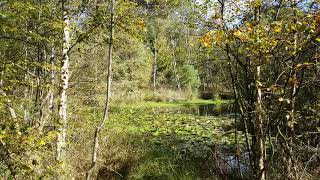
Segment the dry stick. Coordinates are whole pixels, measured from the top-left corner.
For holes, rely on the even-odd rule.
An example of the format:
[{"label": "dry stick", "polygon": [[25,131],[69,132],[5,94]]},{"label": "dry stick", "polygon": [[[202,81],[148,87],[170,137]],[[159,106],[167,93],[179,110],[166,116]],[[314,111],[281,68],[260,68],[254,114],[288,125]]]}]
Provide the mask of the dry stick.
[{"label": "dry stick", "polygon": [[113,56],[112,55],[113,51],[113,47],[114,27],[114,8],[115,0],[109,0],[111,1],[110,8],[110,13],[111,23],[109,29],[110,36],[108,54],[109,52],[108,59],[108,67],[107,86],[107,90],[106,99],[103,117],[100,123],[97,127],[95,131],[94,138],[94,144],[92,158],[92,163],[90,168],[87,172],[87,176],[86,179],[89,180],[93,170],[95,167],[97,161],[97,157],[99,145],[99,136],[100,132],[108,119],[110,102],[111,92],[112,72],[112,60]]},{"label": "dry stick", "polygon": [[306,172],[307,167],[311,162],[315,156],[315,154],[313,155],[312,156],[306,164],[304,168],[302,174],[301,172],[301,176],[297,179],[299,180],[303,178],[303,174]]}]

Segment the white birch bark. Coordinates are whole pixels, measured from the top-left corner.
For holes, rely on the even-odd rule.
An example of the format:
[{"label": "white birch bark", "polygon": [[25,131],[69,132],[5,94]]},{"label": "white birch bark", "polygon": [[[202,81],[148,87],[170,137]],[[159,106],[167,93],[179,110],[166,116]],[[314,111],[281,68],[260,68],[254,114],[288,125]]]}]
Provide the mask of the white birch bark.
[{"label": "white birch bark", "polygon": [[156,44],[157,42],[155,37],[154,48],[154,57],[153,72],[153,88],[155,92],[156,89],[156,81],[157,67],[157,46]]},{"label": "white birch bark", "polygon": [[256,126],[256,130],[257,146],[256,150],[257,150],[256,154],[257,166],[258,170],[257,173],[258,173],[256,178],[260,180],[265,180],[266,178],[264,162],[265,156],[265,148],[263,124],[263,116],[262,97],[262,93],[260,81],[261,73],[261,69],[260,65],[258,66],[257,67],[257,105],[256,110],[257,114],[255,126]]},{"label": "white birch bark", "polygon": [[65,25],[64,23],[63,36],[63,55],[61,69],[61,79],[60,92],[59,113],[58,127],[57,148],[57,157],[56,157],[58,161],[64,161],[65,155],[66,141],[66,137],[67,115],[67,92],[69,84],[69,56],[68,52],[70,47],[70,22],[66,8],[66,0],[63,0],[62,4],[63,18]]}]

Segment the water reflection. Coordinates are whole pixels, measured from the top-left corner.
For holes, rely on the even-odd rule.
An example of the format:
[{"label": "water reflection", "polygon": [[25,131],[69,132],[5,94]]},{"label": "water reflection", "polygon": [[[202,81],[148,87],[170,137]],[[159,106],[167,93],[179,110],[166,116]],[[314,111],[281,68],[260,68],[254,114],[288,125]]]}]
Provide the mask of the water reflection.
[{"label": "water reflection", "polygon": [[167,108],[169,107],[163,108],[164,107],[158,108],[155,109],[159,112],[170,113],[189,114],[200,116],[230,116],[234,115],[234,105],[232,104],[222,104],[218,105],[210,104],[190,104],[186,105],[178,107],[173,107]]},{"label": "water reflection", "polygon": [[232,104],[223,104],[219,105],[208,104],[204,105],[198,105],[198,107],[199,111],[197,115],[204,116],[216,116],[227,115],[231,115],[233,113],[234,109]]}]

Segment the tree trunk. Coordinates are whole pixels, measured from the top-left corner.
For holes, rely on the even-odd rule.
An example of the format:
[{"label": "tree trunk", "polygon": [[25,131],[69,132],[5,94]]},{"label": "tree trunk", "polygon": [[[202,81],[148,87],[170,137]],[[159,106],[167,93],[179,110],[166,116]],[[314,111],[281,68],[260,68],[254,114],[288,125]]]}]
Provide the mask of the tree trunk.
[{"label": "tree trunk", "polygon": [[54,69],[53,69],[55,65],[54,66],[55,56],[55,48],[52,48],[51,50],[51,54],[49,58],[49,62],[52,69],[51,68],[49,72],[49,78],[50,82],[48,83],[47,94],[47,95],[44,100],[47,101],[43,104],[46,104],[46,108],[44,112],[44,119],[42,123],[41,124],[39,129],[42,130],[46,122],[50,120],[54,110],[53,111],[54,105],[54,91],[55,77],[55,73]]},{"label": "tree trunk", "polygon": [[[49,89],[48,95],[49,93],[48,104],[49,111],[52,115],[53,112],[54,104],[54,92],[53,88],[55,83],[55,71],[52,69],[50,71],[50,75],[51,87]],[[55,65],[54,60],[55,62],[55,50],[53,47],[52,50],[50,60],[51,68],[53,68]]]},{"label": "tree trunk", "polygon": [[260,83],[260,79],[261,67],[259,66],[257,66],[257,98],[256,113],[257,113],[255,125],[256,135],[256,159],[257,171],[256,178],[260,180],[264,180],[266,179],[264,162],[265,156],[265,145],[264,138],[263,117],[262,98],[262,92]]},{"label": "tree trunk", "polygon": [[69,57],[68,53],[70,46],[70,22],[67,11],[66,6],[66,0],[63,0],[62,3],[63,18],[65,25],[64,23],[63,44],[63,55],[61,67],[61,79],[60,92],[59,113],[58,127],[57,152],[57,157],[56,157],[58,161],[64,161],[65,155],[66,137],[67,115],[67,92],[69,84]]},{"label": "tree trunk", "polygon": [[[10,98],[6,99],[6,107],[8,110],[13,120],[16,121],[17,116],[15,110],[13,109],[11,100],[9,99]],[[5,69],[3,65],[3,69],[1,69],[0,85],[0,95],[4,97],[7,97],[7,95],[3,89],[2,89],[4,84],[3,79],[4,73],[4,69]]]},{"label": "tree trunk", "polygon": [[180,92],[181,90],[180,78],[179,78],[176,66],[176,63],[177,65],[175,56],[174,54],[173,63],[173,68],[176,82],[177,88]]},{"label": "tree trunk", "polygon": [[[30,87],[26,86],[24,88],[24,102],[22,106],[23,106],[24,116],[24,121],[27,125],[28,124],[30,120],[29,109],[29,103],[27,102],[30,102],[26,99],[32,99],[30,98],[29,97],[29,88]],[[27,74],[25,74],[25,82],[27,83],[29,79],[29,75]]]},{"label": "tree trunk", "polygon": [[156,89],[156,81],[157,67],[157,51],[156,40],[155,38],[154,45],[154,56],[153,71],[153,88],[155,92]]},{"label": "tree trunk", "polygon": [[110,37],[108,45],[109,45],[108,52],[108,65],[107,86],[106,100],[105,104],[104,113],[99,125],[96,128],[94,136],[94,144],[92,156],[92,162],[91,166],[87,172],[87,180],[89,180],[93,170],[94,170],[97,160],[99,144],[99,138],[100,132],[104,126],[109,116],[109,111],[110,101],[112,90],[111,92],[112,78],[112,68],[113,52],[113,48],[114,28],[114,13],[115,0],[110,0],[110,25],[109,29]]},{"label": "tree trunk", "polygon": [[[8,98],[6,101],[6,107],[8,110],[11,116],[14,121],[16,120],[17,116],[14,109],[13,109],[11,100]],[[0,94],[4,97],[7,97],[7,94],[1,89],[0,90]],[[1,88],[3,87],[0,86],[0,88]]]},{"label": "tree trunk", "polygon": [[[298,87],[297,76],[297,71],[295,67],[298,62],[296,61],[298,60],[296,55],[297,51],[298,35],[296,31],[294,33],[294,52],[295,56],[294,57],[294,61],[292,62],[293,80],[292,90],[291,97],[291,110],[287,117],[288,117],[288,123],[287,121],[288,129],[288,141],[289,139],[288,146],[289,150],[288,148],[287,170],[287,174],[289,179],[296,179],[295,174],[296,176],[296,168],[293,157],[294,154],[293,149],[294,130],[295,116],[295,111],[296,95]],[[297,0],[294,0],[292,5],[293,8],[296,8],[297,2]],[[294,20],[295,24],[297,21],[297,14],[295,10],[294,15],[295,19]]]},{"label": "tree trunk", "polygon": [[[27,85],[24,88],[23,95],[24,93],[24,102],[22,104],[23,113],[23,117],[25,124],[31,123],[30,122],[30,118],[29,109],[30,111],[29,107],[30,103],[28,103],[32,101],[32,97],[30,96],[29,95],[29,89],[30,87],[28,85],[29,78],[29,74],[27,72],[24,76],[24,80]],[[25,45],[24,50],[25,48],[25,58],[27,61],[28,55],[28,49]],[[28,67],[27,70],[28,71],[29,71]]]},{"label": "tree trunk", "polygon": [[181,87],[180,80],[177,70],[176,65],[177,65],[176,56],[176,42],[171,36],[171,40],[173,48],[172,52],[173,58],[173,70],[174,74],[177,87],[178,90],[181,91]]}]

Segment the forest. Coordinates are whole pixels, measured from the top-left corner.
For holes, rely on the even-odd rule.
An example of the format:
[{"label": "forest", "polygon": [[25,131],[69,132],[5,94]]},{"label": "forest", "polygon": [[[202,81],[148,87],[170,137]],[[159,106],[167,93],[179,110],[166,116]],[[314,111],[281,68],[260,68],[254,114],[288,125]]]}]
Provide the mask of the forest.
[{"label": "forest", "polygon": [[268,179],[309,180],[320,179],[320,0],[0,0],[0,179],[43,179],[170,180],[248,179],[264,180]]}]

